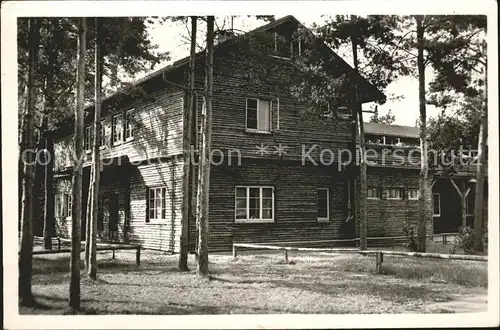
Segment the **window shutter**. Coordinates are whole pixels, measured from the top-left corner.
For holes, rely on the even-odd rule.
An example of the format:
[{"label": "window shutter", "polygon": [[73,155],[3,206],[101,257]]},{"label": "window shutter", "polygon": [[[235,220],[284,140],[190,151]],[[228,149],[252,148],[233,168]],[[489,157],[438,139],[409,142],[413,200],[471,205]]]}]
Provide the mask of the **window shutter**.
[{"label": "window shutter", "polygon": [[146,187],[146,207],[145,218],[145,222],[149,222],[149,201],[150,197],[149,195],[150,191],[149,188]]}]

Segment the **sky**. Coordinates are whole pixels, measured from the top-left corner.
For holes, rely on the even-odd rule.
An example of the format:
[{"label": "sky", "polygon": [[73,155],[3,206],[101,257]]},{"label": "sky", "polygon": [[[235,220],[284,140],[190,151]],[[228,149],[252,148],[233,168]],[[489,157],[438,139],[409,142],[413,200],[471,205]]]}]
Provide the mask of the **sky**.
[{"label": "sky", "polygon": [[[419,116],[418,85],[418,80],[413,77],[402,77],[389,85],[386,90],[387,97],[392,94],[403,96],[402,99],[388,101],[384,104],[378,106],[379,115],[385,115],[390,109],[395,116],[395,120],[394,124],[400,125],[415,126]],[[159,45],[159,51],[169,51],[173,61],[183,58],[189,54],[189,46],[187,39],[189,32],[187,25],[179,22],[173,23],[168,23],[151,25],[149,29],[151,40]],[[244,31],[248,31],[267,23],[252,17],[240,17],[235,18],[233,23],[235,28]],[[298,20],[306,26],[310,26],[313,22],[320,24],[323,20],[320,15],[294,15]],[[427,104],[427,116],[430,117],[436,116],[441,110]],[[227,27],[229,23],[228,19],[224,22],[223,18],[217,18],[215,22],[221,26],[225,23]],[[432,69],[426,70],[426,80],[432,79]],[[349,57],[339,52],[338,54],[350,64],[352,64]],[[366,113],[364,117],[364,121],[368,121],[371,114]],[[363,109],[369,110],[370,104],[364,104]],[[199,43],[203,42],[201,33],[197,33],[200,38]],[[276,15],[276,19],[283,17]]]}]

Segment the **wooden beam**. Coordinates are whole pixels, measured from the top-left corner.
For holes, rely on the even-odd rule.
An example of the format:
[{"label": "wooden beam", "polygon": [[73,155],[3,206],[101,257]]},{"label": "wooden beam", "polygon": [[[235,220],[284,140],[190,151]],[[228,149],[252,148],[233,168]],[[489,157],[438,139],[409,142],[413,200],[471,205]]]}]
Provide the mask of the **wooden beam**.
[{"label": "wooden beam", "polygon": [[449,178],[450,181],[460,197],[463,198],[463,194],[459,187],[456,184],[452,178]]}]

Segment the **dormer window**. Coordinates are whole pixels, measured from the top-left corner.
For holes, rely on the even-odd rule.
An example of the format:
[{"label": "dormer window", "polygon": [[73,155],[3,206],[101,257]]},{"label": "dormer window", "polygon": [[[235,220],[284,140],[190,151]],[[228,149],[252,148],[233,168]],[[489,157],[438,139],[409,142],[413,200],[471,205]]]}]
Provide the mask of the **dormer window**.
[{"label": "dormer window", "polygon": [[274,31],[274,55],[278,56],[278,57],[290,59],[298,56],[302,55],[302,49],[303,47],[301,38],[299,37],[292,39],[292,37],[286,37]]}]

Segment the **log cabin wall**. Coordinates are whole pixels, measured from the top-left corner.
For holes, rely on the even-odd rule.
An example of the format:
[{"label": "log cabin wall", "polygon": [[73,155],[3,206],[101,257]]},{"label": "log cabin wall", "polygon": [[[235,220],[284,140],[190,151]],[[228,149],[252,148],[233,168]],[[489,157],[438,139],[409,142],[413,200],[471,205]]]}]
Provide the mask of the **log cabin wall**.
[{"label": "log cabin wall", "polygon": [[[413,226],[415,235],[417,234],[417,227],[419,207],[418,200],[412,200],[409,196],[409,190],[414,189],[418,190],[419,184],[419,169],[404,169],[376,167],[368,167],[367,172],[367,183],[368,189],[375,188],[379,191],[379,198],[367,198],[367,227],[368,237],[399,236],[404,236],[403,228],[404,222]],[[433,234],[432,210],[429,208],[427,211],[427,217],[429,220],[426,225],[427,234]],[[389,199],[387,189],[401,189],[401,199]],[[430,184],[432,179],[429,179],[428,186],[429,188],[428,205],[431,205],[431,197]],[[360,185],[358,180],[357,185],[357,198],[359,207],[359,193]],[[356,226],[359,234],[359,222]]]},{"label": "log cabin wall", "polygon": [[[180,228],[182,213],[182,183],[183,161],[173,158],[142,164],[132,169],[130,180],[130,223],[129,240],[131,243],[140,244],[145,248],[174,252],[178,252],[180,233]],[[148,212],[148,204],[147,196],[149,188],[159,188],[166,187],[166,204],[165,217],[162,219],[149,219]]]},{"label": "log cabin wall", "polygon": [[[244,159],[240,165],[227,165],[213,166],[211,172],[210,201],[210,232],[209,247],[210,251],[230,250],[233,242],[252,242],[269,243],[291,241],[308,241],[332,239],[339,239],[343,237],[344,221],[346,217],[346,178],[339,173],[335,167],[303,165],[295,161],[248,159]],[[235,220],[235,190],[236,186],[266,186],[273,187],[274,193],[274,220],[270,222],[240,222]],[[325,222],[319,222],[317,214],[317,188],[329,188],[329,219]]]},{"label": "log cabin wall", "polygon": [[[55,230],[56,236],[67,238],[71,238],[71,229],[72,227],[71,218],[65,216],[59,211],[57,205],[54,209],[55,221]],[[57,204],[57,197],[66,194],[72,194],[72,183],[71,174],[66,175],[57,177],[54,177],[54,187],[55,203]]]},{"label": "log cabin wall", "polygon": [[[102,122],[105,132],[105,147],[101,147],[101,159],[111,159],[122,156],[127,156],[132,163],[159,157],[168,157],[182,152],[182,136],[184,92],[178,88],[167,87],[149,95],[147,100],[140,100],[102,117]],[[56,140],[54,144],[55,159],[54,170],[56,172],[72,167],[74,150],[73,141],[73,135],[69,135]],[[112,117],[116,112],[124,115],[127,110],[132,110],[132,119],[134,127],[134,138],[127,141],[124,137],[122,142],[112,143]],[[90,151],[85,154],[84,165],[89,166],[91,159]],[[86,127],[91,126],[92,122],[86,122]]]}]

